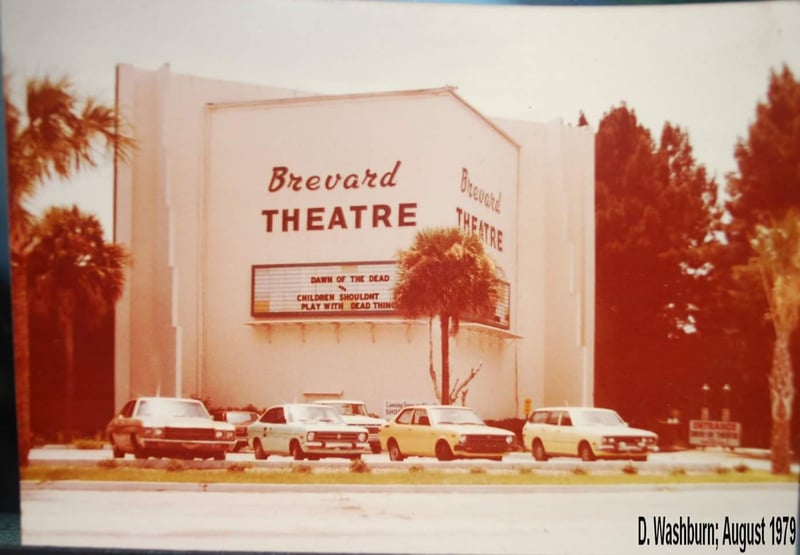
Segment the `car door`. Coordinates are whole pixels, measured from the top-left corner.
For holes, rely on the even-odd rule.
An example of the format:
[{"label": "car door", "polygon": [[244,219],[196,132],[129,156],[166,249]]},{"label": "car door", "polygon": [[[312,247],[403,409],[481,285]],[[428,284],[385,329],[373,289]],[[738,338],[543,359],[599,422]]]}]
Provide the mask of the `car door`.
[{"label": "car door", "polygon": [[544,437],[543,442],[547,453],[551,455],[557,455],[564,454],[564,446],[559,425],[559,421],[563,413],[561,410],[552,410],[549,414],[544,427]]},{"label": "car door", "polygon": [[132,400],[125,404],[121,411],[114,417],[109,427],[109,433],[113,442],[117,447],[127,451],[133,450],[132,438],[132,434],[136,432],[137,427],[132,417],[136,401]]},{"label": "car door", "polygon": [[558,432],[562,450],[563,453],[571,455],[578,455],[578,445],[580,438],[574,424],[571,413],[568,410],[563,412],[559,422]]},{"label": "car door", "polygon": [[253,440],[258,439],[262,446],[263,450],[267,453],[275,453],[280,452],[280,443],[275,436],[275,425],[283,419],[283,407],[272,407],[262,416],[255,430]]},{"label": "car door", "polygon": [[413,430],[412,421],[414,414],[414,408],[406,408],[401,411],[394,421],[392,435],[395,439],[400,450],[404,455],[412,453],[413,439]]},{"label": "car door", "polygon": [[426,408],[416,408],[414,412],[412,423],[411,442],[413,453],[420,455],[433,456],[435,444],[434,430],[432,426],[429,413]]}]

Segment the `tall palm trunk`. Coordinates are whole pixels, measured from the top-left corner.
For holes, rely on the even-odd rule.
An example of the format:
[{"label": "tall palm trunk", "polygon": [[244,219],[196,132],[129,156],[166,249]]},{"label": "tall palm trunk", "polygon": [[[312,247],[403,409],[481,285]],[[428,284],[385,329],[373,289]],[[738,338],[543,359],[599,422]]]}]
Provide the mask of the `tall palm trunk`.
[{"label": "tall palm trunk", "polygon": [[440,325],[442,361],[441,399],[441,403],[445,405],[451,404],[450,393],[450,370],[449,359],[450,315],[444,314],[440,316]]},{"label": "tall palm trunk", "polygon": [[772,418],[771,441],[771,466],[773,474],[790,474],[790,451],[791,417],[794,395],[793,375],[789,345],[789,334],[778,331],[774,346],[772,367],[769,378]]},{"label": "tall palm trunk", "polygon": [[29,329],[27,268],[27,255],[14,255],[11,271],[12,277],[12,311],[15,379],[19,459],[20,466],[27,466],[31,443],[30,370]]},{"label": "tall palm trunk", "polygon": [[74,420],[74,323],[72,318],[68,314],[63,314],[60,318],[64,344],[64,363],[65,373],[64,377],[65,381],[64,386],[65,403],[64,426],[64,441],[69,444],[72,440]]}]

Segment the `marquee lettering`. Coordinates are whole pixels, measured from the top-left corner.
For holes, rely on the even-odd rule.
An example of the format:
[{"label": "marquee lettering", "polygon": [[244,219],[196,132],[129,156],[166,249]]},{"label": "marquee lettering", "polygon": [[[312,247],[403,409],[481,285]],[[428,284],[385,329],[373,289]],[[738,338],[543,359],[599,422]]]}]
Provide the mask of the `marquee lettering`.
[{"label": "marquee lettering", "polygon": [[478,235],[484,244],[501,252],[503,251],[503,234],[502,230],[480,219],[475,215],[467,212],[458,206],[456,209],[457,215],[458,227],[462,228],[464,232]]}]

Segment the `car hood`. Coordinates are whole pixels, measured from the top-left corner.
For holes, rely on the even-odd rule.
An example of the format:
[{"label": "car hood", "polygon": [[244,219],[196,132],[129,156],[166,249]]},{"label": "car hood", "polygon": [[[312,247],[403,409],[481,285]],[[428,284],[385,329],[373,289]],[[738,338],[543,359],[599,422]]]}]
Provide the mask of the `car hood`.
[{"label": "car hood", "polygon": [[504,429],[485,425],[469,424],[439,424],[433,426],[438,430],[446,431],[461,434],[499,435],[506,436],[513,435],[513,432]]},{"label": "car hood", "polygon": [[658,435],[651,431],[624,426],[609,426],[599,425],[597,426],[577,427],[582,429],[591,430],[591,432],[600,435],[620,437],[638,437],[642,436],[655,437]]},{"label": "car hood", "polygon": [[339,423],[295,423],[295,425],[302,427],[308,431],[323,432],[341,432],[345,433],[349,432],[351,433],[355,431],[367,433],[367,429],[361,427]]},{"label": "car hood", "polygon": [[346,424],[350,425],[365,426],[381,426],[385,424],[386,420],[379,418],[372,417],[368,416],[350,416],[344,415],[340,418],[342,418]]},{"label": "car hood", "polygon": [[140,419],[143,425],[147,427],[195,428],[204,428],[228,430],[235,430],[234,426],[225,422],[214,421],[210,419],[199,417],[148,417]]}]

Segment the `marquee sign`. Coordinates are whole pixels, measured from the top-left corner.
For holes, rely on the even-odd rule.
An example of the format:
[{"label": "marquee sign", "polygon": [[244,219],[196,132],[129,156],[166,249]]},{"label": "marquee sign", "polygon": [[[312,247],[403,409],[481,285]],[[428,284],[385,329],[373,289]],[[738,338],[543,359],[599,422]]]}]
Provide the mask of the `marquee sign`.
[{"label": "marquee sign", "polygon": [[[252,317],[296,318],[374,316],[388,316],[398,314],[393,299],[393,291],[397,278],[397,262],[391,261],[308,264],[253,265],[251,273],[251,313]],[[510,287],[504,282],[496,312],[490,320],[481,323],[509,330]]]}]

